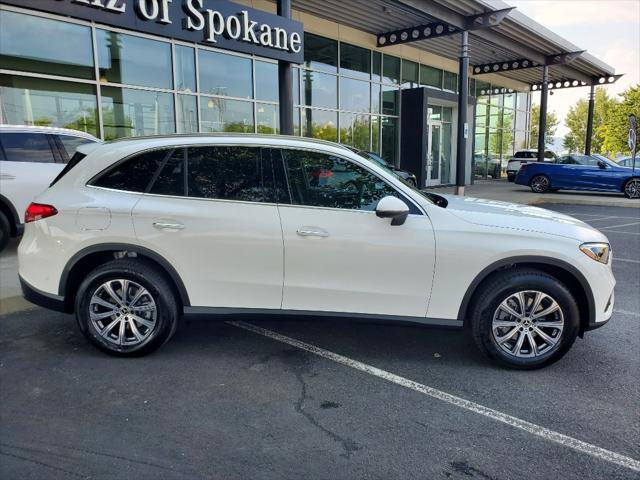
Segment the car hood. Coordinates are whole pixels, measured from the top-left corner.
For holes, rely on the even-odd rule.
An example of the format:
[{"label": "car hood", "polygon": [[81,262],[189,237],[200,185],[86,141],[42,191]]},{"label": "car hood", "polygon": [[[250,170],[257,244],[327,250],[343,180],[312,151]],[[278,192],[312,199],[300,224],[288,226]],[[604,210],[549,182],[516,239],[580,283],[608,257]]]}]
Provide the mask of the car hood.
[{"label": "car hood", "polygon": [[602,233],[580,220],[560,213],[533,206],[469,197],[463,197],[451,195],[442,195],[448,201],[447,210],[458,218],[471,224],[534,232],[565,237],[584,242],[608,241]]}]

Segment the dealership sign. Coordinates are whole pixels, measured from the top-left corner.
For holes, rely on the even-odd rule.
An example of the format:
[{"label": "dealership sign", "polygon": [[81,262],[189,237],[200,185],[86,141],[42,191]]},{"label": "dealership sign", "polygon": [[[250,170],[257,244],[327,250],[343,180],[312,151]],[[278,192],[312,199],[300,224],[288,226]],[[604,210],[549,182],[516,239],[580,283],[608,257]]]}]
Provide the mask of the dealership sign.
[{"label": "dealership sign", "polygon": [[95,22],[125,29],[199,43],[206,45],[297,63],[303,63],[303,24],[299,22],[223,0],[0,0],[1,3],[25,7]]}]

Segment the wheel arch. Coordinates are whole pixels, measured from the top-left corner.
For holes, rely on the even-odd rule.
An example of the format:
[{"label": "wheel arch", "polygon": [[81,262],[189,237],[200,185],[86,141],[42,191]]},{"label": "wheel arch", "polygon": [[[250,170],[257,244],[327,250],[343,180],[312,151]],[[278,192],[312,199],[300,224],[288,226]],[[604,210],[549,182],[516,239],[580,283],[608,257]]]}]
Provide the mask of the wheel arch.
[{"label": "wheel arch", "polygon": [[467,288],[459,309],[458,320],[462,321],[465,327],[469,326],[470,320],[467,315],[475,295],[481,283],[493,274],[514,268],[532,268],[540,270],[553,276],[567,286],[576,298],[580,311],[580,336],[587,329],[589,325],[594,323],[596,311],[593,293],[589,284],[580,271],[570,264],[555,258],[540,256],[518,256],[500,260],[489,265],[478,274]]},{"label": "wheel arch", "polygon": [[10,225],[10,236],[15,237],[21,232],[19,227],[21,223],[19,217],[15,208],[11,201],[4,196],[5,195],[0,194],[0,209],[6,216],[9,221]]},{"label": "wheel arch", "polygon": [[59,284],[59,295],[64,298],[66,312],[72,313],[76,292],[83,278],[92,270],[98,266],[116,258],[129,257],[134,257],[142,259],[153,264],[163,272],[170,282],[181,308],[191,306],[187,291],[181,278],[173,266],[164,257],[149,249],[141,246],[121,243],[110,243],[86,247],[72,256],[63,269]]}]

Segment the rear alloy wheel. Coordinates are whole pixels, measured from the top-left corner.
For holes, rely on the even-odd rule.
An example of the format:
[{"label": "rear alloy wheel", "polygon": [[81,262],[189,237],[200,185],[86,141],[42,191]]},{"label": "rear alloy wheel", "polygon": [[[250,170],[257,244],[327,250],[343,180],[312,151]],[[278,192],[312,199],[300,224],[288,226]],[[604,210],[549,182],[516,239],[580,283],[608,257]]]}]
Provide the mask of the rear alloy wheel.
[{"label": "rear alloy wheel", "polygon": [[513,268],[509,270],[492,275],[475,295],[470,314],[473,337],[480,350],[492,359],[505,366],[521,369],[531,369],[543,367],[560,359],[570,348],[574,342],[579,329],[579,310],[576,300],[566,286],[550,275],[538,270]]},{"label": "rear alloy wheel", "polygon": [[178,317],[176,301],[172,290],[164,276],[154,266],[142,261],[130,259],[123,259],[110,262],[95,269],[80,286],[76,300],[76,315],[79,327],[88,339],[101,350],[107,353],[120,356],[137,356],[147,354],[158,348],[172,336],[176,329]]},{"label": "rear alloy wheel", "polygon": [[640,198],[640,179],[634,178],[626,182],[624,189],[624,193],[627,198],[633,199]]},{"label": "rear alloy wheel", "polygon": [[532,178],[530,184],[531,190],[535,193],[546,193],[550,188],[550,182],[548,177],[544,175],[537,175]]}]

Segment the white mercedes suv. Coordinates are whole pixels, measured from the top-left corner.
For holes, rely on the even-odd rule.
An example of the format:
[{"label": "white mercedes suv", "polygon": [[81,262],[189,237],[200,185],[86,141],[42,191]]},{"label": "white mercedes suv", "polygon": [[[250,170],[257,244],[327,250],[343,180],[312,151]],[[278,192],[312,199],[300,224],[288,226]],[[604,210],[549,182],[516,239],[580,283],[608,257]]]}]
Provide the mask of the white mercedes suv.
[{"label": "white mercedes suv", "polygon": [[564,356],[578,335],[605,324],[613,312],[614,283],[609,242],[602,233],[571,217],[538,208],[470,198],[430,194],[416,190],[386,170],[337,144],[291,137],[228,134],[155,137],[121,140],[84,148],[88,153],[81,163],[71,162],[56,182],[27,208],[25,234],[19,246],[19,273],[25,297],[36,304],[76,314],[79,328],[93,344],[105,352],[126,357],[152,352],[171,337],[182,315],[243,314],[249,313],[354,317],[469,328],[480,350],[501,364],[517,368],[539,368]]}]

